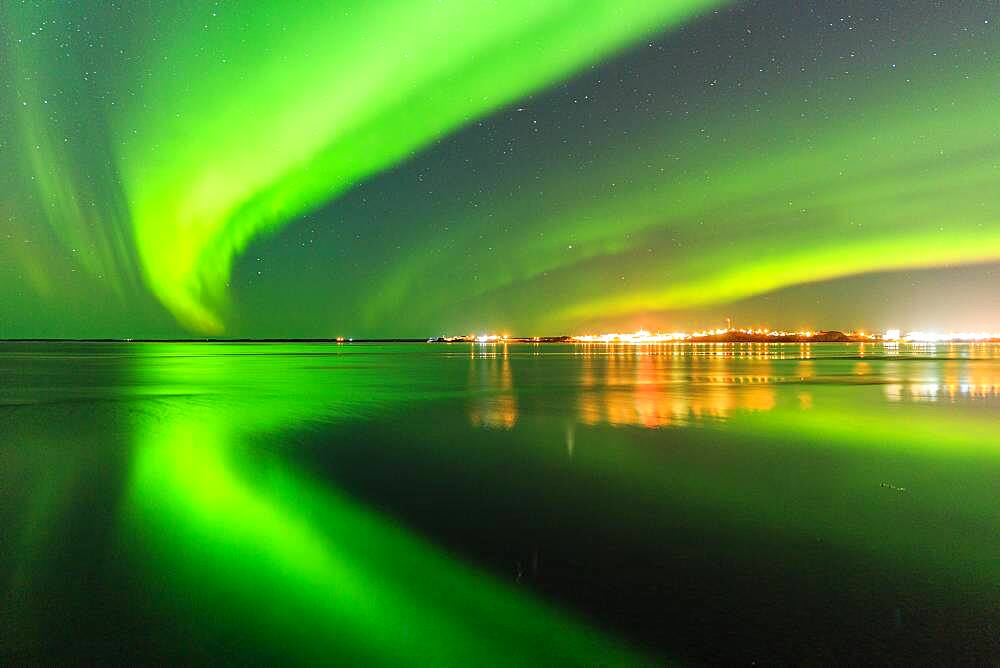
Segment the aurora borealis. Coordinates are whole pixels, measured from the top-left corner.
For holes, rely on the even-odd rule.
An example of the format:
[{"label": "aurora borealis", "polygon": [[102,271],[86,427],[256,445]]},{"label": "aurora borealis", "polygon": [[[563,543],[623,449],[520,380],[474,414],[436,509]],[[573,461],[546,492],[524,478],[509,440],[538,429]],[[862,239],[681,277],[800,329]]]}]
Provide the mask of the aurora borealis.
[{"label": "aurora borealis", "polygon": [[1000,99],[1000,10],[989,2],[588,2],[244,2],[106,3],[10,2],[0,11],[0,337],[235,335],[239,336],[414,336],[497,328],[526,335],[576,332],[582,328],[687,327],[730,313],[784,326],[954,327],[1000,326],[990,281],[1000,260],[999,124],[993,111]]}]

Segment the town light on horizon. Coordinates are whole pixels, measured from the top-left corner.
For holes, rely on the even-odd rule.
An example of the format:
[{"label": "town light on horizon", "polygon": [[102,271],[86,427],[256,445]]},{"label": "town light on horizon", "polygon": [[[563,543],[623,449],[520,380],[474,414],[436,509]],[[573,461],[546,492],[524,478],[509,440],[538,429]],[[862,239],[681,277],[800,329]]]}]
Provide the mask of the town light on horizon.
[{"label": "town light on horizon", "polygon": [[634,332],[618,332],[565,336],[525,337],[488,333],[429,338],[428,342],[470,342],[482,344],[529,343],[579,343],[630,344],[635,345],[710,341],[715,342],[798,343],[823,342],[862,343],[955,343],[1000,342],[1000,332],[981,331],[940,333],[920,330],[904,332],[898,328],[890,328],[879,334],[863,330],[842,331],[811,329],[795,330],[773,329],[769,327],[742,328],[722,327],[691,331],[652,332],[642,328]]},{"label": "town light on horizon", "polygon": [[724,327],[726,328],[706,329],[689,332],[678,331],[667,333],[652,333],[642,328],[635,333],[615,333],[578,335],[571,337],[573,341],[584,343],[619,343],[636,344],[682,342],[726,335],[762,337],[766,337],[774,339],[792,337],[811,338],[818,333],[812,330],[794,331],[789,331],[767,328],[742,328]]},{"label": "town light on horizon", "polygon": [[[649,344],[694,341],[701,339],[724,336],[762,338],[776,340],[793,338],[798,340],[818,338],[831,333],[813,329],[794,331],[766,328],[733,328],[729,327],[686,332],[654,333],[641,329],[633,333],[613,333],[578,335],[571,337],[573,341],[583,343]],[[851,331],[843,335],[844,341],[859,342],[876,341],[914,343],[951,343],[1000,341],[1000,332],[954,332],[942,333],[923,331],[912,331],[904,333],[899,329],[886,329],[882,335],[867,332],[863,330]]]}]

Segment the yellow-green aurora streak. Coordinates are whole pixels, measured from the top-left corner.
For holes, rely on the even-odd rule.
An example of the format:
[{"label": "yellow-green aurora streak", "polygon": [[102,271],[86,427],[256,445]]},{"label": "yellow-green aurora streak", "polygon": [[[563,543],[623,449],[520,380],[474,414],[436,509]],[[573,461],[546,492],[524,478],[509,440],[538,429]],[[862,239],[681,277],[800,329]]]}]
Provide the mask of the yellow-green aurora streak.
[{"label": "yellow-green aurora streak", "polygon": [[[840,80],[825,84],[824,116],[803,113],[801,106],[763,101],[755,124],[736,123],[724,108],[650,129],[633,141],[635,151],[617,151],[582,173],[558,170],[518,185],[545,193],[508,206],[489,200],[450,214],[453,222],[474,220],[449,253],[432,252],[435,242],[407,253],[368,308],[368,320],[379,323],[402,302],[433,313],[444,308],[452,293],[414,299],[415,285],[454,266],[465,267],[463,257],[488,225],[513,229],[502,241],[517,253],[475,255],[476,283],[465,287],[468,306],[520,303],[517,325],[562,332],[594,317],[615,318],[641,312],[724,304],[791,285],[824,281],[854,274],[991,261],[1000,258],[1000,190],[994,187],[1000,166],[996,147],[1000,132],[992,111],[1000,101],[1000,70],[961,56],[938,55],[910,65],[916,72],[961,72],[961,76],[924,75],[918,84],[891,69],[867,74],[867,89],[860,95]],[[788,80],[780,99],[809,95],[811,86]],[[535,295],[536,299],[517,302],[517,293]],[[744,87],[764,87],[750,78]]]}]

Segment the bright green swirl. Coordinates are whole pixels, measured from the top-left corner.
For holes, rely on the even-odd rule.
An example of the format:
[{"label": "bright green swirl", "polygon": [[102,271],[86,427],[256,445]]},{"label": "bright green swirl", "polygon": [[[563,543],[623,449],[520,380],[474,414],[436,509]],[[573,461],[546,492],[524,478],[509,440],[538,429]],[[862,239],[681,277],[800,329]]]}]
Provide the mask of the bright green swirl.
[{"label": "bright green swirl", "polygon": [[258,234],[277,228],[370,175],[397,164],[436,139],[479,116],[560,79],[643,36],[722,3],[712,0],[641,2],[539,0],[415,2],[410,1],[273,4],[263,9],[258,2],[240,1],[217,11],[194,2],[179,2],[158,22],[171,24],[158,41],[135,46],[155,53],[136,62],[135,78],[143,82],[117,119],[116,132],[122,139],[121,170],[131,210],[140,260],[150,288],[184,325],[205,332],[221,332],[229,277],[234,260]]}]

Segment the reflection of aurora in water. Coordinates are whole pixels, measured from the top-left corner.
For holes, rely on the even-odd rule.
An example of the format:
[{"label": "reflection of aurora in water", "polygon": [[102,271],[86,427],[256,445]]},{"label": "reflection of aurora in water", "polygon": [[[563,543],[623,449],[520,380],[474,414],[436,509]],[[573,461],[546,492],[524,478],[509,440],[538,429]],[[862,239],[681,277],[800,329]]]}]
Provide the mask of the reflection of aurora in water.
[{"label": "reflection of aurora in water", "polygon": [[[1000,346],[969,344],[944,345],[734,344],[624,346],[578,345],[561,349],[499,345],[481,347],[472,359],[482,366],[476,378],[493,379],[492,391],[474,405],[493,408],[492,423],[482,421],[478,412],[470,412],[473,426],[513,426],[519,413],[499,409],[514,406],[523,414],[552,412],[544,380],[530,373],[531,365],[512,365],[511,360],[528,360],[550,353],[574,360],[568,420],[564,435],[565,451],[572,457],[588,427],[703,429],[722,438],[804,441],[825,454],[838,449],[901,454],[921,462],[920,478],[931,475],[950,457],[987,460],[986,472],[1000,460],[1000,451],[982,447],[993,440],[993,412],[1000,404]],[[807,536],[833,512],[841,502],[824,498],[817,507],[800,506],[793,515],[783,511],[737,476],[721,477],[719,470],[709,469],[671,478],[672,492],[657,492],[686,505],[696,500],[724,514],[745,505],[756,518],[791,535]],[[886,562],[905,560],[910,566],[980,587],[1000,587],[1000,570],[984,566],[979,551],[955,544],[918,550],[911,535],[882,535],[873,543],[855,534],[849,526],[835,540]],[[634,452],[615,449],[600,456],[602,466],[624,469],[631,484],[657,486],[665,483],[647,475],[648,462]],[[963,489],[960,526],[967,521],[979,530],[992,514],[990,500],[979,495],[983,490]],[[878,464],[867,471],[864,465],[837,473],[845,478],[834,487],[849,487],[848,480],[882,475],[893,476],[897,473]],[[921,504],[927,517],[942,517],[932,484]],[[928,412],[921,403],[951,402],[959,412]],[[877,511],[868,511],[857,522],[871,526],[878,525]],[[606,438],[609,443],[628,443],[627,429]],[[890,413],[883,410],[886,401],[901,405]],[[473,387],[480,394],[486,389],[481,382]],[[903,437],[900,424],[908,425]]]},{"label": "reflection of aurora in water", "polygon": [[[442,662],[512,654],[526,662],[575,663],[599,653],[613,663],[636,660],[612,638],[632,630],[632,598],[659,588],[749,586],[754,597],[773,596],[774,579],[747,586],[762,564],[776,567],[791,590],[769,614],[784,624],[818,596],[835,596],[814,578],[818,567],[835,590],[845,578],[873,597],[945,625],[956,608],[994,620],[1000,570],[987,556],[999,549],[992,481],[1000,460],[993,438],[1000,371],[1000,347],[945,346],[917,350],[833,345],[764,350],[721,347],[621,351],[573,346],[499,346],[138,345],[108,347],[28,347],[0,356],[0,375],[22,381],[0,387],[0,414],[7,437],[0,518],[12,540],[0,548],[4,590],[12,594],[0,620],[16,618],[19,638],[45,637],[53,599],[83,620],[87,643],[156,618],[163,635],[151,654],[183,642],[209,655],[234,646],[275,659],[320,660],[330,652],[354,660],[394,664],[418,655]],[[650,607],[676,615],[674,627],[705,614],[726,633],[761,612],[697,607],[712,603],[662,596]],[[642,642],[669,655],[691,637],[659,628]],[[926,641],[917,626],[870,632],[887,643]],[[93,590],[138,592],[100,603],[116,615],[93,614]],[[601,584],[623,591],[607,607],[587,597]],[[617,555],[607,565],[594,556],[604,544]],[[931,384],[957,390],[922,398]],[[539,571],[520,570],[541,553]],[[825,621],[816,638],[831,637]],[[852,611],[867,613],[865,597]]]},{"label": "reflection of aurora in water", "polygon": [[[431,664],[479,663],[487,657],[503,657],[504,662],[630,663],[641,660],[565,617],[463,565],[370,510],[283,464],[280,457],[254,448],[261,433],[314,422],[333,423],[393,408],[399,397],[377,391],[394,383],[383,366],[377,378],[321,354],[313,365],[308,354],[292,365],[286,356],[270,357],[267,347],[184,361],[171,351],[163,358],[153,357],[135,369],[135,383],[166,389],[168,394],[135,424],[135,454],[128,497],[125,529],[165,586],[186,592],[183,614],[215,615],[239,623],[275,649],[312,662],[337,657],[397,665],[414,659]],[[195,395],[175,397],[171,391],[190,387]],[[352,373],[346,384],[337,376]]]},{"label": "reflection of aurora in water", "polygon": [[[860,344],[841,349],[808,344],[679,344],[634,346],[585,344],[572,347],[572,354],[579,358],[579,382],[576,388],[577,422],[586,425],[606,424],[651,427],[679,426],[707,419],[724,420],[745,412],[768,411],[778,408],[814,409],[812,385],[880,385],[888,401],[949,401],[1000,397],[1000,367],[988,361],[997,358],[997,347],[966,344],[904,347]],[[470,392],[469,419],[473,426],[511,429],[518,421],[519,405],[510,356],[525,353],[505,344],[471,346],[468,388]],[[792,394],[776,386],[798,386],[793,406],[778,406],[779,396],[786,400]],[[848,364],[826,361],[834,351],[858,356]],[[532,354],[545,354],[537,348]]]}]

